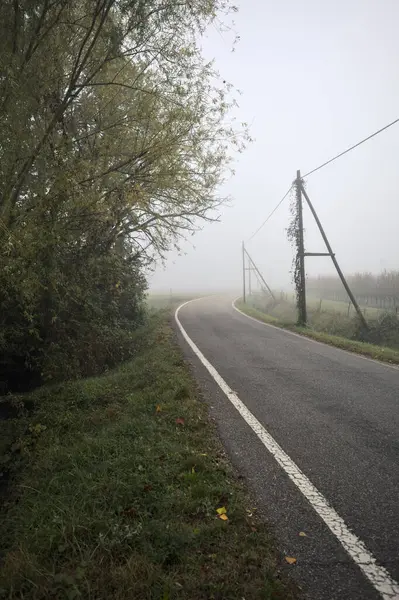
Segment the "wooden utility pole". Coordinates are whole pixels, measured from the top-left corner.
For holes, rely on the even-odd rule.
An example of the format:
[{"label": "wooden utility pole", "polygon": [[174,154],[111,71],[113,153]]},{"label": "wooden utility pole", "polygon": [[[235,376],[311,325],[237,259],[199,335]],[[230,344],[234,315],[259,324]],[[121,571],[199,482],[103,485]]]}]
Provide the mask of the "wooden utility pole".
[{"label": "wooden utility pole", "polygon": [[301,179],[300,170],[297,170],[296,187],[296,196],[298,220],[298,232],[299,240],[298,238],[299,270],[299,285],[297,289],[298,299],[298,325],[303,326],[307,324],[306,290],[305,271],[305,257],[304,242],[303,219],[302,192],[303,188]]},{"label": "wooden utility pole", "polygon": [[271,289],[265,280],[262,274],[256,265],[246,249],[244,249],[245,254],[247,255],[250,267],[252,266],[255,272],[269,292],[272,298],[275,299],[275,297]]},{"label": "wooden utility pole", "polygon": [[246,277],[245,270],[246,272],[245,265],[245,249],[244,240],[242,243],[242,266],[243,286],[243,302],[246,303]]},{"label": "wooden utility pole", "polygon": [[[369,328],[365,318],[343,274],[337,261],[317,214],[303,185],[301,181],[300,183],[301,190],[312,213],[318,226],[320,232],[322,236],[329,254],[333,262],[337,272],[346,291],[355,309],[364,328],[368,330]],[[348,312],[349,315],[349,309]]]}]

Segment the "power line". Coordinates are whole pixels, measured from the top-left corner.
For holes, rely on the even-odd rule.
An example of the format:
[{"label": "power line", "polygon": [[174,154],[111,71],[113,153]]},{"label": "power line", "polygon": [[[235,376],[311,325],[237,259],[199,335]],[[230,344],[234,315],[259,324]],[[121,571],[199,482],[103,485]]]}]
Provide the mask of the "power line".
[{"label": "power line", "polygon": [[[389,128],[399,122],[399,117],[393,121],[360,141],[354,145],[347,149],[315,168],[303,175],[302,178],[306,178],[307,177],[331,163],[346,154],[358,147],[367,141],[371,139]],[[248,242],[252,240],[259,232],[273,215],[291,191],[293,184],[292,184],[286,193],[276,206],[259,227],[252,235],[247,241]]]},{"label": "power line", "polygon": [[251,241],[264,226],[276,211],[286,198],[290,192],[292,188],[292,183],[290,187],[288,190],[282,198],[271,212],[263,222],[247,241],[247,242]]},{"label": "power line", "polygon": [[325,162],[319,166],[313,169],[301,177],[307,177],[317,171],[351,151],[372,138],[376,136],[390,127],[399,122],[399,117],[397,119],[375,132],[339,154]]}]

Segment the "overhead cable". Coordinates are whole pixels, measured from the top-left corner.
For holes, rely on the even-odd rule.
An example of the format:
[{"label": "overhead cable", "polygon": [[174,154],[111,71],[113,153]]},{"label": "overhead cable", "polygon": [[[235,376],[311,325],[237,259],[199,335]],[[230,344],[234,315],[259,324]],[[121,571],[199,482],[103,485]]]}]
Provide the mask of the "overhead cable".
[{"label": "overhead cable", "polygon": [[330,159],[302,176],[302,178],[308,177],[310,175],[326,166],[332,162],[343,156],[367,141],[376,136],[390,127],[399,122],[399,117],[397,119],[375,132],[357,143],[349,148]]},{"label": "overhead cable", "polygon": [[264,226],[273,215],[283,202],[291,191],[293,185],[292,183],[290,187],[275,207],[263,222],[247,241],[247,242],[251,241]]}]

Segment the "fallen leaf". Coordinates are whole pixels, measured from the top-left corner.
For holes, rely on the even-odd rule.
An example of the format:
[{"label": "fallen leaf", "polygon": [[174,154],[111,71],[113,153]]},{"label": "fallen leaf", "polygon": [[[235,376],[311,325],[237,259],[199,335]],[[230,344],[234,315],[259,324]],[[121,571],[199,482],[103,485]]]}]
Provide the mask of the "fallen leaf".
[{"label": "fallen leaf", "polygon": [[191,470],[191,474],[195,474],[196,473],[195,468],[195,466],[193,466]]},{"label": "fallen leaf", "polygon": [[146,484],[143,489],[143,491],[148,492],[152,491],[152,485],[150,484]]},{"label": "fallen leaf", "polygon": [[297,561],[298,560],[294,557],[286,556],[285,559],[286,562],[291,565],[295,564]]},{"label": "fallen leaf", "polygon": [[182,418],[177,418],[176,420],[176,424],[180,425],[184,425],[185,423],[184,419]]},{"label": "fallen leaf", "polygon": [[219,515],[226,514],[227,511],[225,507],[221,507],[217,509],[216,510],[216,511]]},{"label": "fallen leaf", "polygon": [[301,531],[300,533],[299,531],[299,536],[302,537],[307,537],[307,534],[305,532]]},{"label": "fallen leaf", "polygon": [[258,530],[254,527],[251,527],[251,529],[254,533],[255,532]]},{"label": "fallen leaf", "polygon": [[225,514],[220,514],[219,517],[221,520],[226,521],[228,520],[228,516]]},{"label": "fallen leaf", "polygon": [[156,407],[156,413],[160,413],[161,411],[162,410],[160,405],[158,404]]},{"label": "fallen leaf", "polygon": [[135,517],[137,514],[137,512],[136,508],[132,507],[131,507],[124,510],[123,510],[122,514],[129,517]]}]

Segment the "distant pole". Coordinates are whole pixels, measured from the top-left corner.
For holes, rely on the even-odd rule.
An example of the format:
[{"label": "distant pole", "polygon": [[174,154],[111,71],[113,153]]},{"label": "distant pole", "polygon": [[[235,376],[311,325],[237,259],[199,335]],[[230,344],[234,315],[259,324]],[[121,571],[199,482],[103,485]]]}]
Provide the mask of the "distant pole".
[{"label": "distant pole", "polygon": [[246,284],[245,265],[245,249],[244,240],[242,243],[242,264],[243,284],[243,302],[246,303]]},{"label": "distant pole", "polygon": [[296,197],[298,218],[299,238],[298,242],[299,262],[299,275],[300,279],[298,293],[298,324],[303,326],[307,324],[306,290],[305,273],[305,257],[304,242],[303,219],[302,192],[302,186],[300,170],[297,170],[296,187]]},{"label": "distant pole", "polygon": [[265,280],[262,274],[256,265],[246,249],[244,247],[244,252],[248,259],[250,268],[252,266],[253,269],[258,276],[269,292],[273,299],[275,299],[275,297],[271,289]]},{"label": "distant pole", "polygon": [[248,274],[248,292],[249,298],[252,294],[251,278],[251,274],[252,268],[251,263],[249,263]]}]

